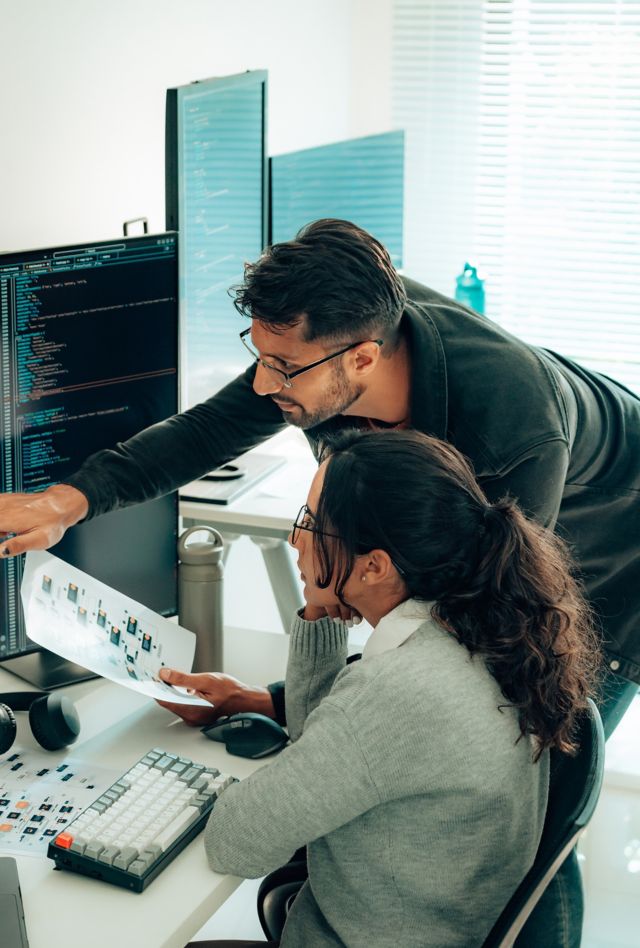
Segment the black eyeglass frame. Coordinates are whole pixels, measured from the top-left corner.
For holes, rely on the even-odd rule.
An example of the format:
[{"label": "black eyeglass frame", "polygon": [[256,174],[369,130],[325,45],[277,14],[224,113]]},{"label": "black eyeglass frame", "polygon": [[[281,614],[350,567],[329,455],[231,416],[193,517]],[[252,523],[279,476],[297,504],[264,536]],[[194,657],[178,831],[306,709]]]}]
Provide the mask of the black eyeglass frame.
[{"label": "black eyeglass frame", "polygon": [[[342,541],[342,537],[338,535],[321,531],[316,527],[299,523],[299,521],[303,515],[309,515],[313,520],[314,518],[312,513],[309,509],[307,504],[303,504],[298,513],[292,525],[291,536],[291,541],[292,545],[296,544],[300,530],[305,530],[312,533],[337,539]],[[392,557],[391,562],[401,577],[405,577],[406,573],[397,563]]]},{"label": "black eyeglass frame", "polygon": [[300,519],[304,516],[309,516],[313,519],[315,519],[307,504],[303,504],[298,513],[292,525],[291,534],[291,540],[292,544],[296,543],[299,535],[299,531],[303,530],[320,535],[342,540],[340,536],[335,534],[323,532],[316,527],[299,523]]},{"label": "black eyeglass frame", "polygon": [[352,349],[369,341],[372,341],[381,348],[385,340],[380,339],[370,340],[363,340],[351,343],[338,351],[313,362],[307,365],[288,373],[280,369],[258,356],[245,340],[245,338],[251,331],[251,327],[248,327],[239,334],[240,341],[251,355],[255,361],[271,372],[275,373],[283,379],[283,387],[288,388],[292,388],[292,380],[296,377],[337,357]]}]

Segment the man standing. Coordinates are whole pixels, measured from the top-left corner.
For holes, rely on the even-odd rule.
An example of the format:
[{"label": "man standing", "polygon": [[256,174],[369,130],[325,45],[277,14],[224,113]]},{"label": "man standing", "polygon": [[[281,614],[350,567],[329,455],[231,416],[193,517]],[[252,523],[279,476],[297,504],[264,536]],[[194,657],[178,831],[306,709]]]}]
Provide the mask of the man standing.
[{"label": "man standing", "polygon": [[[211,399],[89,459],[68,482],[35,495],[0,496],[0,536],[16,534],[0,543],[4,556],[54,545],[70,525],[127,504],[138,503],[177,488],[268,438],[288,423],[303,429],[317,458],[336,431],[346,426],[411,427],[453,443],[472,463],[477,477],[492,502],[509,493],[529,515],[554,528],[572,545],[602,633],[609,668],[601,706],[606,734],[610,734],[635,695],[640,679],[640,639],[636,630],[640,601],[640,465],[640,400],[623,387],[560,356],[529,345],[457,303],[396,273],[384,248],[366,232],[344,221],[322,220],[305,227],[294,241],[272,246],[245,271],[245,281],[236,291],[236,307],[253,321],[240,337],[256,360],[246,372]],[[581,943],[582,897],[578,865],[573,856],[559,873],[518,944],[575,948]],[[248,708],[283,715],[282,689],[247,689],[225,676],[216,676],[224,711]]]}]

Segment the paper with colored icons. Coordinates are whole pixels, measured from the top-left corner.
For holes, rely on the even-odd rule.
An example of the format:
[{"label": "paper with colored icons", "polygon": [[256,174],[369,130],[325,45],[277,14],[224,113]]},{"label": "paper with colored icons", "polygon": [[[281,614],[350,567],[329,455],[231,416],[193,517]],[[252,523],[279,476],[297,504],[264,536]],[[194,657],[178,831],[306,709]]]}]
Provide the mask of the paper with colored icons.
[{"label": "paper with colored icons", "polygon": [[195,649],[195,635],[130,598],[47,552],[28,552],[21,590],[27,634],[33,642],[114,682],[150,697],[175,703],[206,706],[208,702],[159,680],[158,673],[163,666],[185,671],[191,670]]},{"label": "paper with colored icons", "polygon": [[88,806],[116,780],[118,775],[115,771],[96,765],[90,765],[72,757],[63,757],[42,751],[28,750],[14,746],[0,757],[0,853],[46,857],[48,844],[79,813]]}]

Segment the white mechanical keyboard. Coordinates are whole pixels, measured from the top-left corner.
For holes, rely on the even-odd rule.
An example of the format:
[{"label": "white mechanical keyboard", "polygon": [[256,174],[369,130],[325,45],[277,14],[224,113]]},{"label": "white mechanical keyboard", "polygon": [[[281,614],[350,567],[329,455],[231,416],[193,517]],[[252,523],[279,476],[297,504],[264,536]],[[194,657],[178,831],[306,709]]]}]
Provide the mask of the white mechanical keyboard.
[{"label": "white mechanical keyboard", "polygon": [[161,872],[204,826],[217,796],[236,779],[215,769],[155,748],[145,755],[92,804],[79,815],[50,843],[47,854],[59,868],[77,872],[140,892]]}]

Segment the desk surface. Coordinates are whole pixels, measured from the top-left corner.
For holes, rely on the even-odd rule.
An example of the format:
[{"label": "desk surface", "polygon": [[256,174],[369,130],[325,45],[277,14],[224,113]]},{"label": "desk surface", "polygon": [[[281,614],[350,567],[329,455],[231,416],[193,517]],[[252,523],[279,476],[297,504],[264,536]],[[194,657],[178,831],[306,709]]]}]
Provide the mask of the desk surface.
[{"label": "desk surface", "polygon": [[315,460],[307,447],[305,454],[296,453],[285,465],[231,504],[224,505],[180,499],[180,513],[185,518],[209,523],[224,531],[286,539],[290,531],[292,523],[301,506],[305,503],[310,484],[317,467]]},{"label": "desk surface", "polygon": [[[24,856],[17,859],[30,948],[51,948],[51,944],[64,944],[65,948],[112,948],[119,945],[134,945],[138,948],[182,948],[243,880],[213,873],[207,865],[201,834],[140,894],[69,873],[54,870],[50,859]],[[82,729],[79,741],[67,750],[50,754],[53,762],[71,755],[123,772],[155,745],[242,778],[264,764],[228,755],[223,746],[206,740],[197,729],[189,728],[154,702],[114,684],[100,680],[77,685],[65,691],[76,702]],[[231,672],[245,669],[241,654],[249,652],[267,677],[283,675],[289,638],[283,635],[229,630],[230,654],[224,657]],[[27,715],[18,715],[17,745],[34,749],[38,748],[29,731]],[[6,672],[0,670],[0,691],[25,690],[28,685]],[[268,669],[260,662],[258,653],[268,654]]]}]

